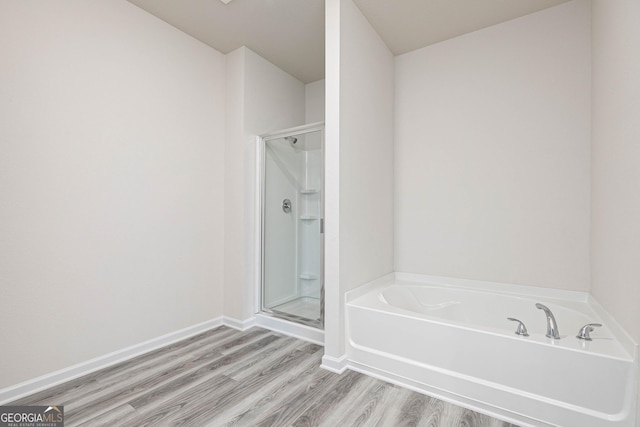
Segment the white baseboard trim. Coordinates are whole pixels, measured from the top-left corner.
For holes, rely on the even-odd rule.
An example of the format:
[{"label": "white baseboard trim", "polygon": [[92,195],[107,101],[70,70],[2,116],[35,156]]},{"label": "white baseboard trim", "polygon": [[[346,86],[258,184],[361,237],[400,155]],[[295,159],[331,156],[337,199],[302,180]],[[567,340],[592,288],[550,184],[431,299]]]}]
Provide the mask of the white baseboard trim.
[{"label": "white baseboard trim", "polygon": [[242,321],[225,315],[222,319],[222,323],[226,326],[236,329],[240,331],[244,331],[256,325],[256,321],[255,317],[250,318]]},{"label": "white baseboard trim", "polygon": [[322,356],[322,363],[320,367],[329,371],[336,373],[341,374],[346,371],[349,367],[349,361],[346,354],[338,358],[326,355]]},{"label": "white baseboard trim", "polygon": [[171,344],[217,327],[224,325],[238,329],[235,325],[239,323],[244,326],[250,321],[239,322],[234,319],[219,317],[147,341],[65,368],[0,390],[0,406],[37,392],[74,379],[135,357],[148,352]]}]

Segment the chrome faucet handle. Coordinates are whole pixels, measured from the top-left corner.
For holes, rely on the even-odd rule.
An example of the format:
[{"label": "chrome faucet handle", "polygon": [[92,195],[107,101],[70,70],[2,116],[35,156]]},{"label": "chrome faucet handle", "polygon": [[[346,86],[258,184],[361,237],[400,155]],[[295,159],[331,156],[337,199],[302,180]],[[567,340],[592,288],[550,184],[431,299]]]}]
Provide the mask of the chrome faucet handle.
[{"label": "chrome faucet handle", "polygon": [[600,327],[604,325],[596,323],[592,323],[586,325],[581,328],[577,336],[576,335],[577,338],[582,340],[591,341],[592,339],[590,336],[590,332],[594,331],[594,327]]},{"label": "chrome faucet handle", "polygon": [[523,322],[515,318],[508,317],[507,320],[518,322],[518,325],[515,334],[523,336],[529,336],[528,332]]}]

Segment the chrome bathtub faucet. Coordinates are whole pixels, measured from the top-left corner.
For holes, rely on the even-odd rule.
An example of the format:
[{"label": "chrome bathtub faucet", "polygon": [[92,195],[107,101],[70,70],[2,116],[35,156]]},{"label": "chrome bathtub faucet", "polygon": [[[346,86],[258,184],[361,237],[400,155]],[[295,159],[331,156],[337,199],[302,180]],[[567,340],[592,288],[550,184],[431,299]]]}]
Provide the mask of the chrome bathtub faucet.
[{"label": "chrome bathtub faucet", "polygon": [[603,324],[595,323],[591,323],[582,327],[578,333],[579,334],[575,337],[582,340],[591,341],[592,341],[592,339],[589,333],[594,331],[594,327],[601,327],[602,325]]},{"label": "chrome bathtub faucet", "polygon": [[560,337],[557,324],[554,316],[550,309],[544,305],[539,303],[535,303],[536,308],[543,310],[546,316],[547,324],[547,330],[546,337],[554,339],[560,339]]},{"label": "chrome bathtub faucet", "polygon": [[518,319],[509,317],[508,316],[507,320],[518,322],[518,325],[515,334],[527,337],[529,336],[527,329],[523,322]]}]

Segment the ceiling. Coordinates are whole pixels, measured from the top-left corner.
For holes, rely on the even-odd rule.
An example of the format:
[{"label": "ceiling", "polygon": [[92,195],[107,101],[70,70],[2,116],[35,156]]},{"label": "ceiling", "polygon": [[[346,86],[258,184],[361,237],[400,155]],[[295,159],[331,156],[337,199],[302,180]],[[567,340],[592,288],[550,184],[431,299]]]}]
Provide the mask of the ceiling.
[{"label": "ceiling", "polygon": [[[242,46],[246,46],[306,84],[324,78],[324,0],[234,0],[226,4],[217,0],[129,0],[129,1],[177,28],[225,54]],[[397,55],[563,3],[569,0],[353,0],[393,53]]]},{"label": "ceiling", "polygon": [[132,3],[221,52],[226,54],[244,45],[306,84],[324,78],[324,0],[234,0],[225,5],[220,0],[128,0]]}]

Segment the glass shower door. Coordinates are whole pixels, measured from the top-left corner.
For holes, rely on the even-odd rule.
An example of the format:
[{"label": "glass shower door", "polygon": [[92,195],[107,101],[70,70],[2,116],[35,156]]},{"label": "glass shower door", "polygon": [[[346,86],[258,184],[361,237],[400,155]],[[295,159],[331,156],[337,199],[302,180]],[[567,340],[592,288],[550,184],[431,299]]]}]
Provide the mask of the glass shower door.
[{"label": "glass shower door", "polygon": [[292,321],[321,328],[323,324],[323,279],[322,275],[323,223],[323,204],[322,197],[323,175],[323,131],[317,127],[263,138],[262,251],[262,311]]}]

